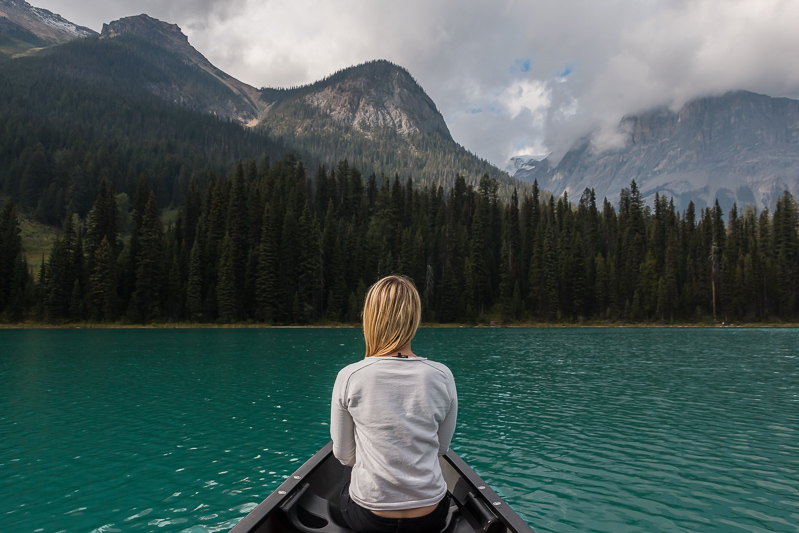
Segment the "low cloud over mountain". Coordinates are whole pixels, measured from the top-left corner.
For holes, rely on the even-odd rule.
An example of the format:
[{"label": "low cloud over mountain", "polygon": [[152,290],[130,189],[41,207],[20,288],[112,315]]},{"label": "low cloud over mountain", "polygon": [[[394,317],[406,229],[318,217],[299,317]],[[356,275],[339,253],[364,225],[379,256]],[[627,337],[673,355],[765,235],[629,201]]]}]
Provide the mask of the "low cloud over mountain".
[{"label": "low cloud over mountain", "polygon": [[799,15],[799,3],[774,0],[612,1],[575,0],[496,3],[485,0],[465,2],[448,0],[432,3],[417,0],[395,3],[348,0],[334,3],[280,0],[257,2],[210,0],[169,2],[116,0],[40,0],[40,4],[73,20],[99,29],[104,21],[143,12],[181,25],[193,44],[215,65],[252,86],[296,86],[312,82],[343,68],[382,57],[403,66],[417,79],[440,108],[455,141],[502,167],[513,154],[554,152],[557,159],[590,131],[599,131],[593,142],[600,148],[617,146],[620,141],[614,130],[621,117],[663,105],[675,111],[691,99],[739,89],[774,96],[799,97],[799,75],[793,59],[799,49],[799,32],[794,31]]}]

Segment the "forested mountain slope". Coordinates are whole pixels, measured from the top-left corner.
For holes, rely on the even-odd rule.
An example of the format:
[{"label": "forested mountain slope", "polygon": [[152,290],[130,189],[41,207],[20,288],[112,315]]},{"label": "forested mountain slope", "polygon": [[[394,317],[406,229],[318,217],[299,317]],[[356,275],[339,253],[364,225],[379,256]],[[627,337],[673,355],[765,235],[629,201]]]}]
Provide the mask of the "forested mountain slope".
[{"label": "forested mountain slope", "polygon": [[[6,61],[0,71],[0,193],[14,198],[21,209],[35,213],[37,218],[51,224],[61,224],[67,209],[84,217],[91,206],[97,186],[103,177],[112,181],[118,191],[132,196],[140,173],[148,176],[162,207],[180,201],[192,176],[201,181],[207,177],[209,171],[226,169],[240,159],[265,156],[282,157],[288,148],[271,140],[266,134],[202,112],[196,108],[208,103],[225,101],[231,90],[208,73],[175,57],[137,36],[122,36],[112,39],[101,39],[95,36],[52,47],[36,56],[28,56]],[[196,95],[195,105],[175,105],[150,90],[154,84],[185,87],[187,96]]]},{"label": "forested mountain slope", "polygon": [[519,183],[454,143],[436,106],[405,70],[386,62],[377,62],[346,70],[316,84],[299,89],[258,91],[218,70],[195,50],[178,27],[141,15],[106,24],[101,35],[85,37],[4,62],[0,77],[0,193],[14,198],[22,210],[49,224],[60,223],[68,210],[85,217],[94,191],[103,176],[113,181],[117,191],[132,195],[139,174],[148,175],[161,207],[180,202],[193,175],[201,184],[211,169],[220,170],[243,158],[279,157],[295,149],[310,169],[322,162],[332,166],[345,158],[363,174],[414,179],[415,184],[451,188],[458,173],[473,185],[485,173],[498,180],[500,196],[507,198]]},{"label": "forested mountain slope", "polygon": [[189,44],[188,39],[176,24],[169,24],[145,15],[138,15],[117,20],[103,26],[100,38],[112,42],[120,39],[130,47],[126,37],[138,38],[153,46],[146,53],[147,59],[163,73],[168,73],[167,79],[153,79],[145,74],[142,81],[152,92],[166,100],[224,118],[231,119],[245,124],[254,123],[260,108],[258,92],[255,88],[237,80],[214,66],[201,54]]}]

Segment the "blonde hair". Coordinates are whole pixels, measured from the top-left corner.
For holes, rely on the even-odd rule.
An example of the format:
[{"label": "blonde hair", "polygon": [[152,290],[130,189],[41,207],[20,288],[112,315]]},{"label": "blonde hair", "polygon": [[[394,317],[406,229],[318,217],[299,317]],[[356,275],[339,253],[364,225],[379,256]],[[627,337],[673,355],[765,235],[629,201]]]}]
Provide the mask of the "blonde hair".
[{"label": "blonde hair", "polygon": [[363,311],[363,328],[366,346],[366,357],[386,355],[396,351],[409,343],[416,333],[421,318],[421,304],[419,295],[412,281],[408,277],[393,275],[381,279],[371,286],[366,296]]}]

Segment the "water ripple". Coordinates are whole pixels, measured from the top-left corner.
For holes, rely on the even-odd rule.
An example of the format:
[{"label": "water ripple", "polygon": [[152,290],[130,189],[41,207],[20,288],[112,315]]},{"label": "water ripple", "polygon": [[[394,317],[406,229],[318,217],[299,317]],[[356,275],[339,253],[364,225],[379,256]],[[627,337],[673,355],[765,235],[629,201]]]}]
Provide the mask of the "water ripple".
[{"label": "water ripple", "polygon": [[[739,531],[799,532],[799,372],[796,355],[799,333],[793,330],[422,330],[414,350],[450,365],[457,380],[461,413],[453,446],[538,532]],[[168,531],[193,533],[227,531],[328,439],[329,394],[338,368],[363,356],[359,330],[128,330],[124,331],[0,331],[0,373],[0,493],[5,504],[0,512],[0,531]]]}]

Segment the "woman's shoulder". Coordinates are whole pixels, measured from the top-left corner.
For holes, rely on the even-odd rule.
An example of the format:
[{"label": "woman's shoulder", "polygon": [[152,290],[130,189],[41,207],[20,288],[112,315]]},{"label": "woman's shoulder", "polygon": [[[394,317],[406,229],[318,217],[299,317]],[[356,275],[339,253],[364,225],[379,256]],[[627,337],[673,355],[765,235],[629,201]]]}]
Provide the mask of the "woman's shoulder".
[{"label": "woman's shoulder", "polygon": [[453,379],[453,375],[450,369],[444,364],[440,362],[427,359],[423,360],[424,365],[428,367],[433,369],[439,373],[443,374],[447,379],[451,380]]},{"label": "woman's shoulder", "polygon": [[348,376],[360,370],[369,366],[376,361],[370,358],[366,358],[361,360],[354,362],[348,365],[341,369],[338,373],[339,377],[344,376]]}]

